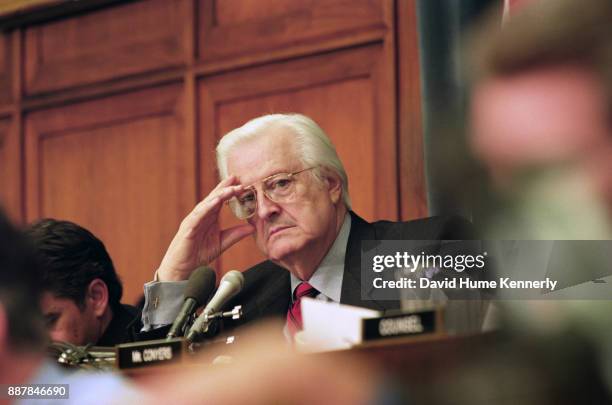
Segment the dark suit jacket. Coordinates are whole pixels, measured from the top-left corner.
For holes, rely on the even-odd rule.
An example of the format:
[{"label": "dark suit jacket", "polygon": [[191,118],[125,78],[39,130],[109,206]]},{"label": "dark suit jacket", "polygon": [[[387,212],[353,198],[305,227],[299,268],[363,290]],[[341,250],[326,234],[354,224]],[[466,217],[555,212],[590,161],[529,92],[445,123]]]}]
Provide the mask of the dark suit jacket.
[{"label": "dark suit jacket", "polygon": [[112,347],[118,344],[131,342],[136,340],[135,336],[139,331],[141,327],[140,319],[141,315],[140,311],[135,307],[125,304],[119,304],[117,308],[113,308],[113,318],[104,332],[96,344],[96,346]]},{"label": "dark suit jacket", "polygon": [[[340,303],[384,311],[401,308],[399,301],[385,301],[365,300],[361,299],[361,241],[366,240],[448,240],[473,239],[472,225],[461,217],[433,217],[404,222],[379,221],[372,223],[368,223],[353,212],[350,212],[352,222],[347,247]],[[244,271],[245,283],[243,290],[227,304],[225,308],[231,308],[235,305],[243,305],[243,316],[239,321],[224,321],[225,330],[256,320],[268,318],[285,319],[291,300],[290,276],[288,271],[269,261],[264,261]]]}]

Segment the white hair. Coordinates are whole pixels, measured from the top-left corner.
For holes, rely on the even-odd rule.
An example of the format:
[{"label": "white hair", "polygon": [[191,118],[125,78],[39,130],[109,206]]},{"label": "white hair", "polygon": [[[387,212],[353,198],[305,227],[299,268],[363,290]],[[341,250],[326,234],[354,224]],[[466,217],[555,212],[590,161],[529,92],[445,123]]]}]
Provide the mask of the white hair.
[{"label": "white hair", "polygon": [[289,129],[294,136],[295,144],[300,161],[307,167],[317,167],[313,172],[318,180],[322,181],[324,176],[323,169],[327,169],[337,175],[341,182],[343,202],[347,208],[352,208],[348,188],[348,178],[343,165],[339,158],[335,148],[328,137],[318,124],[311,119],[301,114],[271,114],[255,118],[249,121],[242,126],[231,131],[224,135],[219,142],[216,149],[217,165],[221,179],[225,179],[229,175],[227,165],[227,157],[230,151],[238,144],[246,141],[265,137],[272,133],[270,130],[275,127],[283,127]]}]

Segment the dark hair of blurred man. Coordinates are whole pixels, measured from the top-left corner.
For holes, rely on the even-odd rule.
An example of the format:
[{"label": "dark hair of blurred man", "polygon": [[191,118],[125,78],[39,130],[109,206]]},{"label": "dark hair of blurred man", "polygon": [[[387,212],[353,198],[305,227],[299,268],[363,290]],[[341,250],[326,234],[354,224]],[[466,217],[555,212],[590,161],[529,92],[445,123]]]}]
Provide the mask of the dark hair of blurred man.
[{"label": "dark hair of blurred man", "polygon": [[100,346],[111,346],[133,340],[132,329],[138,321],[139,315],[136,308],[120,303],[122,292],[122,286],[111,259],[103,243],[88,230],[72,222],[52,219],[43,219],[31,225],[26,232],[31,238],[43,262],[43,294],[41,304],[50,336],[53,340],[69,342],[77,345],[94,344]]}]

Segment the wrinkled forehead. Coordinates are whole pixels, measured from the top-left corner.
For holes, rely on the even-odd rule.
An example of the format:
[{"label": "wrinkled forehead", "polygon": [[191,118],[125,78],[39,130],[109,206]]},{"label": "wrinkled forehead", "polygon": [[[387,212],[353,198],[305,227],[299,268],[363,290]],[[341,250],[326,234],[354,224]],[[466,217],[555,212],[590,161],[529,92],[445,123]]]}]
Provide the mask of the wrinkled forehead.
[{"label": "wrinkled forehead", "polygon": [[301,169],[302,164],[300,158],[294,135],[287,128],[274,128],[263,136],[241,142],[232,148],[227,157],[228,174],[237,176],[243,185],[249,185],[255,182],[272,175],[283,172],[292,172]]}]

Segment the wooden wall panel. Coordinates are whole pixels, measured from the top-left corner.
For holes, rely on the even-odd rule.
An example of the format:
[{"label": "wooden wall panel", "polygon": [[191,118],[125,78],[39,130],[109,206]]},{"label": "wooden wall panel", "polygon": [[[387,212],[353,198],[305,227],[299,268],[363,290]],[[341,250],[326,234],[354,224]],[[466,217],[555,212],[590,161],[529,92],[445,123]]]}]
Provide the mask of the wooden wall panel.
[{"label": "wooden wall panel", "polygon": [[206,62],[218,63],[224,60],[245,58],[249,60],[270,58],[279,55],[304,52],[307,48],[321,50],[342,43],[357,43],[369,39],[382,37],[388,25],[383,17],[383,10],[389,0],[327,0],[323,1],[313,0],[292,1],[278,0],[235,0],[231,1],[207,0],[199,0],[199,58]]},{"label": "wooden wall panel", "polygon": [[25,87],[28,94],[39,93],[101,81],[123,76],[186,64],[190,58],[187,45],[188,23],[191,8],[188,0],[152,0],[131,3],[72,18],[52,22],[27,28],[25,32]]},{"label": "wooden wall panel", "polygon": [[[355,49],[301,59],[205,78],[200,83],[201,108],[200,113],[201,130],[204,136],[201,146],[202,166],[202,190],[205,195],[216,183],[213,152],[216,142],[224,133],[259,115],[276,112],[298,112],[310,116],[322,126],[334,143],[348,173],[350,190],[354,210],[367,219],[398,219],[398,197],[396,167],[396,144],[393,109],[386,109],[380,98],[380,92],[385,90],[383,77],[394,72],[380,44]],[[243,269],[262,259],[251,239],[232,248],[233,253],[222,258],[221,268],[223,272],[233,268]],[[223,227],[236,223],[227,209],[222,218]],[[393,91],[385,92],[385,97],[393,99]]]},{"label": "wooden wall panel", "polygon": [[12,59],[11,35],[5,33],[0,35],[0,105],[7,103],[11,100],[12,90],[12,72],[13,68]]},{"label": "wooden wall panel", "polygon": [[[142,282],[149,279],[184,215],[217,183],[213,152],[217,141],[224,133],[261,113],[300,111],[315,118],[333,139],[348,171],[354,209],[367,219],[408,219],[426,213],[419,103],[415,0],[144,0],[112,3],[95,11],[81,12],[22,27],[0,39],[0,141],[0,185],[11,185],[0,191],[18,220],[50,216],[69,218],[88,227],[105,240],[124,279],[128,301],[140,294]],[[261,259],[253,243],[245,240],[218,264],[222,272],[230,268],[243,269]],[[222,213],[224,226],[234,222],[229,212]]]},{"label": "wooden wall panel", "polygon": [[29,221],[42,217],[55,217],[74,221],[90,229],[104,241],[124,282],[126,302],[133,302],[141,295],[143,282],[150,280],[181,220],[195,203],[195,170],[193,149],[194,141],[186,135],[184,117],[183,87],[179,85],[169,85],[33,113],[26,117],[26,135],[27,217]]},{"label": "wooden wall panel", "polygon": [[428,215],[423,147],[420,78],[416,6],[416,0],[402,0],[396,3],[396,12],[398,21],[397,28],[398,70],[396,85],[398,89],[398,108],[399,134],[398,138],[399,162],[400,216],[402,220],[420,218]]},{"label": "wooden wall panel", "polygon": [[0,204],[6,211],[10,218],[16,222],[21,222],[23,218],[21,192],[22,183],[21,156],[21,146],[20,137],[15,124],[14,119],[10,118],[0,119]]}]

